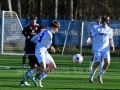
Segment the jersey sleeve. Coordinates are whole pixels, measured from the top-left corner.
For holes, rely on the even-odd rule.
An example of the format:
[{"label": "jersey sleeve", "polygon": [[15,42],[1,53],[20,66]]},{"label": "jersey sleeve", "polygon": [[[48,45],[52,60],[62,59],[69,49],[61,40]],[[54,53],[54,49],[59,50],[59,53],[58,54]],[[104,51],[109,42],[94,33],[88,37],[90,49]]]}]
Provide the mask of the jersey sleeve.
[{"label": "jersey sleeve", "polygon": [[111,38],[113,38],[113,30],[112,28],[109,36]]},{"label": "jersey sleeve", "polygon": [[94,26],[90,27],[90,32],[89,30],[90,34],[92,33],[94,28],[92,27]]},{"label": "jersey sleeve", "polygon": [[93,37],[97,34],[97,28],[95,29],[91,32],[90,36]]},{"label": "jersey sleeve", "polygon": [[36,34],[36,35],[32,37],[30,41],[34,43],[36,43],[38,39],[39,35],[40,34]]}]

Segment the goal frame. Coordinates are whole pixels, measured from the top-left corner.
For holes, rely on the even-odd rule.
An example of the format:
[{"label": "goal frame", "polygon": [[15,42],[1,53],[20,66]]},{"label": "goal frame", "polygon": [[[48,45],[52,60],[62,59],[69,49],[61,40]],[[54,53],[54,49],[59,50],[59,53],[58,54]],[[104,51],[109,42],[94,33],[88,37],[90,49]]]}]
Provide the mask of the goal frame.
[{"label": "goal frame", "polygon": [[0,54],[4,54],[15,55],[23,55],[23,53],[4,53],[3,46],[4,48],[4,26],[5,28],[4,23],[4,18],[5,20],[4,16],[6,12],[10,13],[11,12],[15,14],[18,20],[19,26],[20,24],[21,31],[22,33],[23,28],[20,21],[18,16],[16,12],[12,11],[7,11],[1,10],[3,11],[0,11],[2,14],[2,19],[1,17],[2,22],[1,29],[1,49]]},{"label": "goal frame", "polygon": [[[81,30],[80,33],[80,48],[79,53],[82,54],[82,50],[83,40],[83,32],[84,26],[84,22],[82,22],[80,21],[81,26],[80,29]],[[69,29],[70,31],[71,22],[75,20],[71,20],[68,25],[67,33],[65,39],[62,51],[61,55],[64,56],[64,52],[66,45],[68,35]]]}]

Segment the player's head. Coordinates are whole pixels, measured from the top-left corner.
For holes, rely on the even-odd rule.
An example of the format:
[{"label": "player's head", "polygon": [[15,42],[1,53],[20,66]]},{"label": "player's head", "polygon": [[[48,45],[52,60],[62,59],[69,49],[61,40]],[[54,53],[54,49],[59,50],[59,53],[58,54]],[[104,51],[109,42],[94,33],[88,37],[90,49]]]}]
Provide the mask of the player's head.
[{"label": "player's head", "polygon": [[32,23],[36,23],[37,19],[37,16],[33,15],[30,17]]},{"label": "player's head", "polygon": [[51,31],[54,35],[57,31],[58,33],[58,29],[60,28],[60,23],[58,21],[54,20],[51,22],[50,29],[51,27]]},{"label": "player's head", "polygon": [[38,33],[42,31],[47,28],[45,25],[40,25],[38,28]]},{"label": "player's head", "polygon": [[104,15],[102,19],[102,23],[104,27],[109,23],[110,19],[110,17],[106,15]]},{"label": "player's head", "polygon": [[101,22],[102,16],[100,15],[96,15],[96,21],[99,25]]},{"label": "player's head", "polygon": [[104,15],[102,19],[102,23],[106,22],[108,24],[110,20],[110,17],[106,15]]},{"label": "player's head", "polygon": [[33,15],[29,18],[32,20],[37,20],[37,16]]}]

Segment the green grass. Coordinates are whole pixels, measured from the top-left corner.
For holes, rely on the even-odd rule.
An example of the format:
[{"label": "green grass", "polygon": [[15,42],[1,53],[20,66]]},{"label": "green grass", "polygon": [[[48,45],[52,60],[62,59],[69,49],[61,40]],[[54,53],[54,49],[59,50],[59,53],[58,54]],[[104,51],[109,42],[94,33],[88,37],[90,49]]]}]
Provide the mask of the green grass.
[{"label": "green grass", "polygon": [[43,81],[42,83],[44,87],[43,88],[37,87],[34,86],[30,78],[28,81],[31,85],[30,87],[24,86],[23,87],[19,86],[19,84],[22,78],[22,75],[26,72],[29,67],[28,65],[28,61],[27,59],[27,64],[25,69],[21,69],[22,56],[6,55],[0,55],[0,90],[44,90],[42,89],[47,90],[106,90],[119,90],[120,88],[120,62],[119,58],[113,58],[111,59],[111,63],[108,69],[104,75],[103,74],[103,79],[104,83],[102,84],[99,83],[96,77],[98,73],[98,71],[94,77],[94,83],[90,83],[88,82],[89,72],[88,70],[89,62],[90,57],[84,57],[84,59],[83,63],[79,64],[74,64],[72,61],[72,57],[63,57],[59,55],[54,55],[56,54],[52,55],[57,65],[57,69],[46,77]]}]

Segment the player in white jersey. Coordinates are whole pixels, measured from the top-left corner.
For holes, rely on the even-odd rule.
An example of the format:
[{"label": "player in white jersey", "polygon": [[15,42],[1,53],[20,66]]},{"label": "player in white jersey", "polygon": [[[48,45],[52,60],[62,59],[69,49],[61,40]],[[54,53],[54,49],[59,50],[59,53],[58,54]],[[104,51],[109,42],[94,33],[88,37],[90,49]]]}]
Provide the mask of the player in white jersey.
[{"label": "player in white jersey", "polygon": [[[23,80],[23,82],[26,82],[28,78],[29,77],[34,74],[34,73],[39,71],[39,73],[35,74],[37,75],[32,78],[32,79],[35,85],[35,86],[39,86],[40,85],[42,88],[43,86],[41,84],[42,79],[46,77],[47,75],[48,74],[55,69],[56,69],[56,65],[53,59],[49,53],[48,53],[47,49],[50,48],[50,47],[52,43],[53,34],[54,34],[59,31],[58,30],[60,27],[60,23],[55,20],[53,21],[52,22],[49,29],[44,30],[33,38],[32,41],[36,41],[36,37],[38,38],[36,47],[35,54],[37,58],[39,63],[40,63],[40,67],[39,65],[38,67],[33,69],[26,73],[26,76]],[[52,45],[51,50],[54,54],[55,52],[55,50],[53,46]],[[38,78],[39,80],[39,85],[38,83],[36,80]],[[47,67],[46,65],[47,63]]]},{"label": "player in white jersey", "polygon": [[[89,36],[86,41],[85,43],[87,46],[90,41],[92,38],[92,57],[91,58],[89,67],[90,71],[92,71],[92,67],[94,62],[93,58],[94,56],[94,46],[96,43],[94,41],[94,37],[90,38],[92,37]],[[90,29],[90,34],[97,28],[102,25],[101,22],[101,18],[103,18],[99,15],[97,15],[96,18],[96,23],[93,25],[92,26]],[[100,68],[102,68],[104,62],[101,62],[100,64]]]},{"label": "player in white jersey", "polygon": [[90,83],[93,83],[93,79],[94,75],[96,72],[101,61],[101,58],[104,58],[104,65],[102,69],[100,71],[97,77],[100,83],[103,83],[102,78],[102,76],[105,72],[109,66],[110,62],[110,45],[111,43],[112,51],[113,51],[115,50],[113,38],[113,30],[109,27],[107,26],[108,22],[109,22],[108,17],[103,17],[102,22],[102,26],[99,27],[90,34],[92,35],[90,36],[95,37],[95,43],[96,43],[94,47],[95,52],[94,55],[94,59],[95,65],[93,66],[93,70],[91,71],[89,79]]}]

